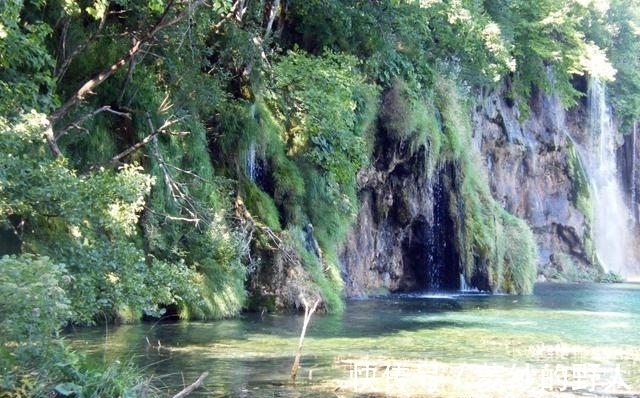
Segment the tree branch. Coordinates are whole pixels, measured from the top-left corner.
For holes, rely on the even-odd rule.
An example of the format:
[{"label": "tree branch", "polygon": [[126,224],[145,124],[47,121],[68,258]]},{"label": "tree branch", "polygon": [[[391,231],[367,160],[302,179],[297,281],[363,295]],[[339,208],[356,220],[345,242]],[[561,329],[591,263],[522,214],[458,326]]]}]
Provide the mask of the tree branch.
[{"label": "tree branch", "polygon": [[73,107],[91,93],[93,89],[104,82],[109,77],[115,73],[119,69],[133,58],[139,51],[144,42],[145,41],[134,39],[134,44],[129,50],[128,54],[94,77],[86,82],[76,93],[61,106],[52,113],[49,118],[51,124],[53,124],[65,115]]},{"label": "tree branch", "polygon": [[89,119],[100,113],[105,112],[109,112],[126,118],[131,120],[131,115],[128,113],[120,112],[116,111],[109,106],[105,105],[90,113],[83,116],[76,121],[69,124],[56,135],[55,138],[56,141],[66,134],[67,132],[73,128],[81,129],[80,125]]},{"label": "tree branch", "polygon": [[[150,142],[156,136],[160,133],[164,132],[167,128],[176,123],[182,120],[183,118],[178,119],[168,120],[163,123],[163,125],[156,129],[152,129],[152,132],[142,139],[142,140],[118,154],[111,158],[110,163],[116,164],[124,157],[128,155],[141,148]],[[152,127],[149,114],[147,112],[148,123]]]},{"label": "tree branch", "polygon": [[198,378],[195,382],[188,386],[178,393],[171,398],[183,398],[185,397],[201,386],[203,385],[204,379],[208,376],[208,372],[203,372]]},{"label": "tree branch", "polygon": [[235,17],[238,22],[241,22],[244,15],[247,9],[246,5],[246,0],[236,0],[230,11],[217,23],[212,26],[212,30],[217,33],[223,24],[227,21]]},{"label": "tree branch", "polygon": [[44,131],[45,137],[55,157],[63,155],[57,144],[55,136],[52,129],[54,124],[63,117],[75,106],[80,102],[98,86],[122,67],[132,60],[140,51],[145,46],[151,43],[159,31],[177,23],[192,13],[195,8],[205,0],[197,0],[190,4],[172,19],[169,19],[169,14],[174,5],[174,1],[172,0],[167,5],[162,15],[158,21],[141,39],[133,38],[133,43],[126,55],[87,81],[77,90],[75,94],[49,116],[49,122]]}]

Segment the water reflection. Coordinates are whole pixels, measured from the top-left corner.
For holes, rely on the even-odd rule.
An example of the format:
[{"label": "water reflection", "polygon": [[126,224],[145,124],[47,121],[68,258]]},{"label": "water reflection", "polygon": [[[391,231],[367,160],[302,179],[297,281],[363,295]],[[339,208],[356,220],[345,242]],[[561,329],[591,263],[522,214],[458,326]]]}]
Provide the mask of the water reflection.
[{"label": "water reflection", "polygon": [[334,363],[344,358],[378,358],[477,364],[489,363],[510,364],[570,364],[577,361],[595,362],[603,365],[621,364],[628,382],[640,388],[640,337],[634,331],[640,329],[640,284],[603,285],[539,284],[531,296],[496,296],[476,294],[424,295],[401,295],[349,302],[343,315],[315,315],[307,331],[298,386],[294,389],[286,384],[297,345],[303,317],[293,315],[247,314],[236,319],[213,322],[132,325],[106,329],[77,330],[68,337],[77,344],[92,348],[96,357],[106,360],[130,358],[143,366],[171,391],[176,391],[205,371],[211,372],[201,396],[250,396],[254,397],[295,396],[313,397],[335,388],[335,380],[350,375]]}]

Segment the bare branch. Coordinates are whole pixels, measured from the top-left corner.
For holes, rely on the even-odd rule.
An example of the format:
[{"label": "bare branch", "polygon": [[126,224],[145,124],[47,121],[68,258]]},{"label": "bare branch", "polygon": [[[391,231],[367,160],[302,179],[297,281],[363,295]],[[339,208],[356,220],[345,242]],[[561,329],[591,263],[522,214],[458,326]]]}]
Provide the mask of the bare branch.
[{"label": "bare branch", "polygon": [[198,218],[193,218],[179,217],[173,216],[163,213],[158,212],[149,207],[145,206],[145,210],[154,214],[165,218],[166,219],[174,221],[182,221],[186,222],[193,223],[197,226],[203,220]]},{"label": "bare branch", "polygon": [[136,55],[139,51],[144,41],[134,39],[134,44],[129,50],[128,54],[112,65],[88,81],[69,99],[60,107],[54,111],[49,118],[52,124],[54,123],[66,114],[74,106],[85,98],[88,94],[92,93],[92,90],[103,82]]},{"label": "bare branch", "polygon": [[[165,130],[174,124],[184,119],[184,117],[175,119],[170,118],[164,122],[162,126],[154,130],[140,141],[132,146],[111,158],[110,162],[115,164],[119,163],[120,159],[132,153],[146,145],[156,136],[161,133],[165,132]],[[149,125],[153,128],[150,118],[150,116],[147,112],[147,117]]]},{"label": "bare branch", "polygon": [[280,0],[274,0],[273,5],[271,6],[269,18],[265,32],[264,36],[263,41],[265,41],[269,38],[275,18],[279,10],[280,6]]},{"label": "bare branch", "polygon": [[63,136],[70,130],[74,128],[79,129],[83,129],[81,126],[84,122],[98,114],[106,111],[126,118],[131,120],[131,114],[127,113],[115,111],[114,109],[109,106],[103,106],[92,112],[83,116],[76,121],[69,124],[56,135],[55,138],[56,141],[60,139]]},{"label": "bare branch", "polygon": [[201,386],[203,385],[204,379],[208,376],[208,372],[203,372],[198,378],[195,382],[185,388],[181,391],[172,397],[175,398],[183,398],[185,397]]},{"label": "bare branch", "polygon": [[290,374],[290,382],[295,383],[296,378],[300,365],[299,365],[302,352],[303,344],[306,332],[307,327],[312,317],[321,301],[318,297],[311,307],[305,297],[301,292],[300,296],[305,308],[305,312],[303,324],[299,341],[298,350],[293,363]]},{"label": "bare branch", "polygon": [[[166,217],[182,221],[194,222],[195,226],[198,226],[201,221],[208,225],[211,221],[201,215],[205,213],[202,209],[199,209],[197,204],[192,197],[188,194],[188,190],[185,186],[186,184],[177,182],[172,176],[168,165],[160,153],[157,143],[156,134],[151,139],[153,146],[155,156],[163,173],[165,185],[172,199],[181,206],[181,209],[189,214],[190,218]],[[152,131],[154,131],[152,123],[149,117],[148,122]]]}]

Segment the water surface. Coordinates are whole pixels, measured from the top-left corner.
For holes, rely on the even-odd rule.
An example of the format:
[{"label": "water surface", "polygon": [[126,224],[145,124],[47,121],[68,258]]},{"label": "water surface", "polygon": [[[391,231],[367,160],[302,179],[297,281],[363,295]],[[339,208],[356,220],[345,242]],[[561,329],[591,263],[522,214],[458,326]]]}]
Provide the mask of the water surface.
[{"label": "water surface", "polygon": [[[303,317],[299,315],[265,314],[246,314],[234,319],[220,321],[160,324],[144,324],[76,331],[69,339],[90,349],[98,357],[107,361],[130,359],[143,366],[150,375],[155,375],[159,384],[170,391],[177,391],[194,380],[203,372],[209,372],[205,387],[190,396],[225,397],[286,397],[359,396],[357,392],[366,392],[366,386],[354,383],[354,367],[360,378],[374,375],[356,367],[371,363],[378,379],[393,366],[425,370],[428,365],[437,364],[440,376],[459,377],[464,368],[470,384],[478,379],[478,370],[491,366],[507,369],[533,369],[530,388],[545,388],[538,385],[546,370],[555,370],[555,385],[549,389],[562,389],[559,371],[564,369],[564,377],[579,377],[576,366],[589,365],[612,371],[617,368],[625,384],[616,381],[615,389],[630,393],[640,390],[640,290],[640,284],[537,284],[532,296],[490,295],[471,293],[397,295],[348,302],[344,313],[339,315],[314,315],[308,328],[303,350],[302,365],[295,388],[288,384],[290,368],[297,348]],[[452,383],[447,390],[425,392],[424,396],[458,396],[463,393],[451,393]],[[495,371],[483,383],[504,382],[504,375]],[[369,392],[382,393],[380,385],[371,385]],[[602,373],[598,377],[604,379],[613,375]],[[602,389],[606,384],[604,380],[598,380]]]}]

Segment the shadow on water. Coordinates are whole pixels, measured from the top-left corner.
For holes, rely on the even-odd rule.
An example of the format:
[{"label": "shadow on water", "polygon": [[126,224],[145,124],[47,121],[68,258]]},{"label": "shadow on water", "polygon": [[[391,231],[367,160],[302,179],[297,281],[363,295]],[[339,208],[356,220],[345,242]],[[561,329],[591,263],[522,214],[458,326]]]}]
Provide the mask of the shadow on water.
[{"label": "shadow on water", "polygon": [[340,315],[319,315],[313,329],[309,331],[309,336],[321,336],[329,338],[344,337],[342,338],[381,337],[403,331],[408,332],[423,329],[428,329],[464,327],[464,325],[455,322],[438,319],[430,319],[429,316],[444,313],[462,311],[463,307],[456,297],[447,295],[423,297],[415,295],[391,295],[391,296],[349,301],[345,312]]}]

